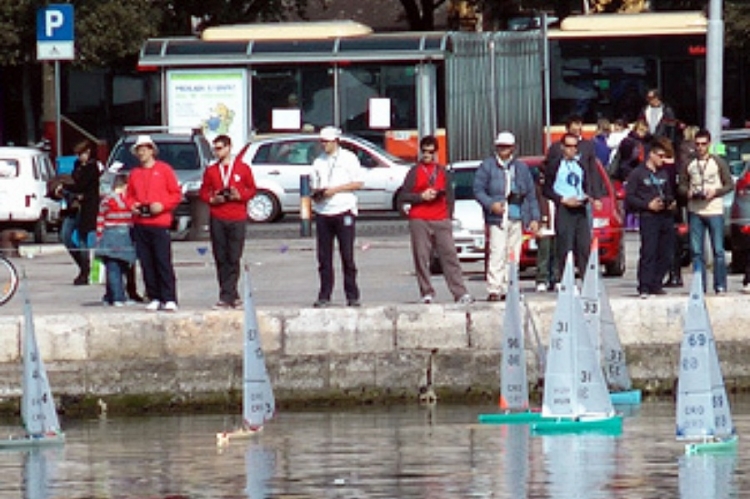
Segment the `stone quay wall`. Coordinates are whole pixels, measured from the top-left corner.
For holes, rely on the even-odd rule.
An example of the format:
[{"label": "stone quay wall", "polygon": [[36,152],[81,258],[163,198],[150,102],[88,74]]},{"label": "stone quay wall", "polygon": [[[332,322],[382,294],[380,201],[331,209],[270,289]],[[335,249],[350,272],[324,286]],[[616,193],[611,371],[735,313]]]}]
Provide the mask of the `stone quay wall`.
[{"label": "stone quay wall", "polygon": [[[320,309],[260,308],[258,314],[260,337],[278,403],[378,402],[393,399],[417,400],[420,388],[430,384],[440,398],[496,397],[499,384],[500,336],[504,304],[478,303],[470,306],[448,305],[402,305]],[[138,411],[160,406],[194,406],[237,403],[241,396],[243,312],[239,311],[186,312],[149,314],[125,310],[121,313],[75,313],[68,315],[36,315],[34,321],[38,342],[58,405],[94,404],[127,399]],[[671,393],[677,374],[685,298],[659,297],[649,299],[615,298],[611,302],[634,382],[647,393]],[[743,390],[750,386],[749,347],[743,310],[748,298],[738,295],[707,299],[726,382],[730,390]],[[16,405],[21,393],[20,367],[23,320],[20,316],[0,316],[0,399]],[[546,343],[554,305],[551,300],[528,305],[542,341]],[[527,342],[527,360],[532,383],[538,373],[533,344]]]}]

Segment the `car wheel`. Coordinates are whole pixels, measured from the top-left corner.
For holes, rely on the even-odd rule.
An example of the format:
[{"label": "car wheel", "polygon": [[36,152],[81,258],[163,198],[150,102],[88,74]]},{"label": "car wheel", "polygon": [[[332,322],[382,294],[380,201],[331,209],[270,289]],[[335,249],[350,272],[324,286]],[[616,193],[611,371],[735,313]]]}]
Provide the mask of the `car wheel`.
[{"label": "car wheel", "polygon": [[42,217],[34,223],[33,228],[33,232],[34,242],[38,244],[44,243],[46,239],[47,235],[47,222],[43,215]]},{"label": "car wheel", "polygon": [[432,275],[442,275],[443,271],[440,260],[437,254],[433,253],[430,258],[429,270]]},{"label": "car wheel", "polygon": [[748,253],[746,250],[734,249],[732,253],[730,268],[731,273],[738,274],[744,273],[746,266],[748,257]]},{"label": "car wheel", "polygon": [[255,196],[248,202],[247,207],[248,218],[253,222],[258,223],[266,223],[275,221],[281,217],[281,213],[280,204],[278,200],[271,192],[262,190],[257,192]]},{"label": "car wheel", "polygon": [[619,277],[623,276],[626,270],[625,249],[621,242],[618,252],[618,256],[614,261],[604,265],[604,275],[610,277]]}]

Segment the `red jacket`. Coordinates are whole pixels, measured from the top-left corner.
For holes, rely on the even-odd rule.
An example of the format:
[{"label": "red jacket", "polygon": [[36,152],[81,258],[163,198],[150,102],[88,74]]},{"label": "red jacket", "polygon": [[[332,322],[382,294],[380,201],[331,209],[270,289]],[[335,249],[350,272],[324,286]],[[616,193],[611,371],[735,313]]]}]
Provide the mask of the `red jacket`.
[{"label": "red jacket", "polygon": [[224,185],[220,168],[226,173],[226,167],[221,166],[218,162],[209,166],[204,173],[199,195],[201,199],[209,205],[211,217],[223,220],[236,221],[242,221],[247,219],[247,203],[255,195],[257,191],[253,175],[249,166],[236,157],[232,164],[231,174],[226,187],[235,187],[239,193],[241,199],[218,204],[210,204],[210,198],[223,189]]},{"label": "red jacket", "polygon": [[156,202],[162,203],[163,211],[157,215],[147,216],[134,215],[133,219],[134,225],[139,225],[170,228],[172,224],[173,211],[182,200],[182,193],[175,173],[167,163],[157,160],[151,169],[140,166],[133,169],[130,175],[126,192],[126,200],[128,207],[132,210],[135,204],[146,205]]}]

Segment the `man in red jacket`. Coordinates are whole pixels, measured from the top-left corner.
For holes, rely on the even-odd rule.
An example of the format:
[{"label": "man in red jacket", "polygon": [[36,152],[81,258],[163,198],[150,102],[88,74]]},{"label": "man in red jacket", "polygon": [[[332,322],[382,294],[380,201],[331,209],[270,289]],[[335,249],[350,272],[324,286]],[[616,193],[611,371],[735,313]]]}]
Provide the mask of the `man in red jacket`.
[{"label": "man in red jacket", "polygon": [[140,165],[133,169],[129,179],[126,194],[126,203],[133,213],[133,235],[137,256],[140,261],[147,294],[150,301],[146,308],[150,311],[164,310],[172,312],[177,311],[176,281],[172,259],[171,237],[169,232],[173,218],[173,211],[182,200],[182,193],[176,176],[171,166],[165,162],[156,159],[158,148],[149,135],[139,135],[130,151],[138,158]]},{"label": "man in red jacket", "polygon": [[238,291],[238,282],[240,274],[240,263],[244,248],[247,220],[247,203],[256,193],[256,187],[250,167],[238,158],[232,159],[230,136],[220,135],[213,140],[214,150],[218,161],[207,168],[204,174],[200,191],[200,198],[209,205],[210,213],[209,228],[218,281],[220,289],[219,300],[213,308],[218,309],[230,309],[242,306]]}]

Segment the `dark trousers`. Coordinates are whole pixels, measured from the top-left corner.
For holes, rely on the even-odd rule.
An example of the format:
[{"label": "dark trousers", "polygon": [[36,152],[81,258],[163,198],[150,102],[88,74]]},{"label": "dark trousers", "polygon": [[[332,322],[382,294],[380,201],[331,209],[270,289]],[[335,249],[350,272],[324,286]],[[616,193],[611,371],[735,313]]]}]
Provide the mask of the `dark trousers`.
[{"label": "dark trousers", "polygon": [[661,214],[645,213],[640,216],[640,251],[637,275],[638,283],[638,292],[643,293],[652,293],[662,289],[664,277],[668,271],[674,249],[674,221],[672,213],[666,212]]},{"label": "dark trousers", "polygon": [[318,295],[318,300],[330,300],[334,284],[333,252],[334,238],[338,241],[339,250],[344,276],[344,289],[347,300],[359,300],[359,291],[356,281],[357,270],[354,259],[355,216],[348,212],[343,214],[331,215],[324,215],[316,214],[315,218],[316,228],[318,268],[320,283],[320,287]]},{"label": "dark trousers", "polygon": [[209,228],[214,259],[216,265],[217,277],[219,285],[219,300],[227,304],[232,304],[239,299],[238,286],[241,259],[244,248],[247,222],[243,220],[239,221],[217,219],[212,217],[209,224]]},{"label": "dark trousers", "polygon": [[157,300],[163,303],[170,301],[177,302],[176,291],[176,280],[172,260],[171,236],[168,229],[141,225],[135,225],[133,229],[133,235],[137,256],[140,262],[147,295],[150,300]]},{"label": "dark trousers", "polygon": [[573,251],[574,263],[583,279],[590,252],[591,238],[591,226],[587,207],[569,208],[559,204],[555,215],[556,253],[558,271],[557,275],[562,278],[568,253]]}]

